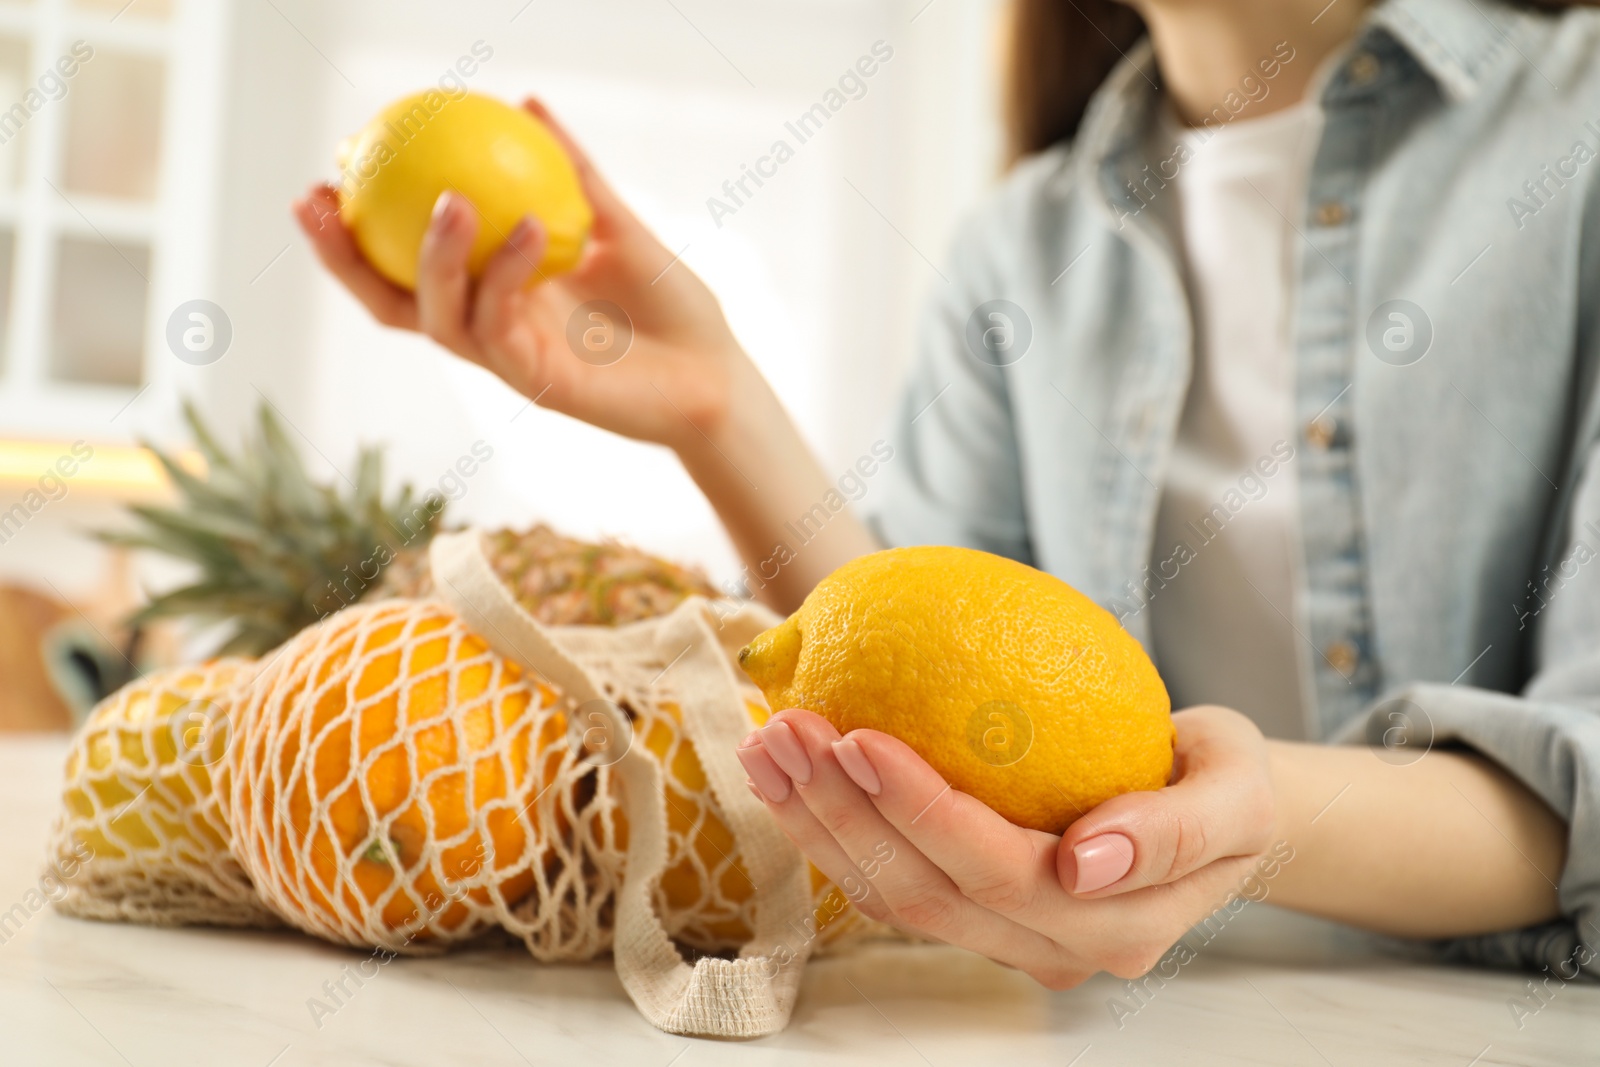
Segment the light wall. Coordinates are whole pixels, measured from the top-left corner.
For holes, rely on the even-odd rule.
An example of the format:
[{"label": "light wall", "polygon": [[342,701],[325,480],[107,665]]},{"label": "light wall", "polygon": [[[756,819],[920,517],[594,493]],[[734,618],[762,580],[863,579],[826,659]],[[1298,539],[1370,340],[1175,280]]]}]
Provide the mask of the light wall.
[{"label": "light wall", "polygon": [[[233,320],[234,344],[222,361],[183,378],[214,422],[233,435],[265,395],[291,420],[316,468],[347,465],[359,442],[387,442],[392,477],[429,486],[479,439],[496,450],[451,509],[457,521],[524,524],[541,518],[577,535],[613,534],[730,576],[737,568],[709,509],[670,455],[533,408],[485,373],[448,358],[430,342],[378,327],[318,268],[290,221],[287,203],[313,179],[331,177],[333,145],[391,98],[428,85],[480,41],[494,51],[470,86],[509,98],[537,92],[557,112],[647,223],[716,291],[741,340],[770,378],[829,468],[843,470],[880,435],[912,342],[920,306],[937,285],[952,225],[994,176],[997,140],[989,42],[993,4],[958,0],[640,0],[423,2],[278,0],[233,5],[214,229],[214,298]],[[705,201],[785,133],[784,123],[806,110],[879,40],[894,57],[736,213],[716,226]],[[0,557],[0,575],[42,567],[60,571],[65,585],[89,581],[92,555],[60,543],[56,517],[44,512]],[[163,413],[149,432],[176,435]],[[149,412],[172,410],[154,397]]]}]

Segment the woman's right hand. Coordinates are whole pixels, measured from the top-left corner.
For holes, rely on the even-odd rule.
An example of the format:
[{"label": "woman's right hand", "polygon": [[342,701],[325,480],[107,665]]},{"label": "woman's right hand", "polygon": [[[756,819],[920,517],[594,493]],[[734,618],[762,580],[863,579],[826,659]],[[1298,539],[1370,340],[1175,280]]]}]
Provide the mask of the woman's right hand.
[{"label": "woman's right hand", "polygon": [[[544,253],[547,235],[535,219],[525,219],[489,261],[480,279],[469,278],[466,261],[481,219],[463,196],[448,192],[441,197],[422,247],[415,294],[390,283],[372,268],[338,215],[338,194],[331,186],[318,185],[294,205],[296,217],[324,265],[384,324],[423,332],[461,357],[485,367],[538,404],[623,435],[683,450],[715,439],[737,400],[734,394],[756,377],[710,290],[642,225],[599,175],[588,158],[541,104],[530,99],[523,106],[550,127],[571,156],[596,217],[583,258],[572,273],[527,285]],[[624,328],[579,308],[598,299],[616,304],[631,322],[632,338],[624,358],[583,347],[584,331]]]},{"label": "woman's right hand", "polygon": [[[520,223],[474,282],[466,262],[481,219],[458,194],[442,197],[423,242],[415,294],[386,281],[367,261],[340,217],[336,190],[320,185],[295,204],[296,215],[323,263],[382,323],[425,333],[458,355],[489,369],[535,403],[622,435],[672,448],[715,509],[752,575],[760,597],[781,611],[793,610],[819,579],[849,559],[878,547],[872,533],[854,517],[841,513],[797,552],[782,549],[793,536],[787,522],[814,509],[834,488],[783,407],[737,342],[710,290],[641,224],[598,174],[590,161],[542,105],[530,100],[524,106],[548,125],[570,154],[595,215],[587,248],[574,272],[527,285],[546,248],[545,232],[532,218]],[[610,301],[627,316],[633,335],[623,358],[584,346],[584,331],[618,326],[591,318],[590,301]]]}]

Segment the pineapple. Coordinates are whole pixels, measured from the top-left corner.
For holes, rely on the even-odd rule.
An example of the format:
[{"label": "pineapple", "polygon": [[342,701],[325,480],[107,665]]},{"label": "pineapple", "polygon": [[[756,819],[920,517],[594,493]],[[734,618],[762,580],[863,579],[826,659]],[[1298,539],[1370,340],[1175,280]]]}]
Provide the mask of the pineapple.
[{"label": "pineapple", "polygon": [[[308,626],[350,604],[394,597],[427,598],[433,591],[426,546],[442,524],[445,501],[437,495],[418,496],[406,485],[389,501],[383,497],[381,454],[366,448],[358,456],[355,483],[342,495],[338,486],[313,483],[279,421],[265,404],[260,410],[260,433],[235,456],[221,448],[191,406],[184,413],[209,470],[204,478],[186,471],[174,458],[152,447],[182,497],[175,507],[133,507],[138,529],[100,534],[107,542],[162,552],[197,565],[201,575],[190,584],[155,597],[129,620],[132,626],[171,616],[232,623],[234,629],[219,654],[257,656],[277,647]],[[524,531],[500,529],[486,535],[485,548],[491,564],[525,609],[543,623],[615,625],[664,614],[691,595],[719,596],[705,575],[614,542],[598,544],[569,539],[541,524]]]},{"label": "pineapple", "polygon": [[[691,594],[715,599],[719,594],[702,574],[617,543],[595,544],[562,536],[541,523],[524,532],[502,529],[486,534],[484,548],[491,565],[522,606],[540,622],[549,625],[616,625],[666,614]],[[425,598],[433,592],[425,551],[409,549],[402,551],[369,596]]]}]

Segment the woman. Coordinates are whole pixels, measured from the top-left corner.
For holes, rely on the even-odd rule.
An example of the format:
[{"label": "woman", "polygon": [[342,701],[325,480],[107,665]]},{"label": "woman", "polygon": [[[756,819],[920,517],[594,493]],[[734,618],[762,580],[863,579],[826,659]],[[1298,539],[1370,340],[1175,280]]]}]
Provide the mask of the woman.
[{"label": "woman", "polygon": [[[1136,977],[1254,871],[1280,905],[1400,936],[1446,940],[1458,956],[1600,975],[1600,602],[1588,562],[1600,536],[1600,484],[1586,465],[1597,430],[1600,252],[1593,160],[1600,151],[1600,19],[1483,0],[1170,0],[1018,0],[1010,78],[1015,167],[963,230],[904,398],[876,515],[836,519],[764,583],[762,596],[787,611],[838,564],[885,543],[956,542],[1010,555],[1057,574],[1112,609],[1156,657],[1179,710],[1173,783],[1104,803],[1059,838],[1017,828],[945,783],[902,743],[867,730],[841,738],[817,715],[786,709],[740,747],[752,786],[807,856],[837,880],[887,839],[897,858],[877,871],[862,910],[909,930],[971,948],[1061,989],[1101,970]],[[591,251],[576,274],[524,291],[545,235],[524,221],[474,286],[463,269],[476,224],[470,206],[447,194],[425,241],[416,297],[389,286],[361,261],[325,187],[296,206],[322,260],[383,323],[424,332],[552,409],[676,451],[754,568],[830,485],[699,281],[635,220],[568,139],[597,212]],[[603,368],[576,359],[562,339],[572,310],[599,298],[626,308],[636,333],[627,359]]]}]

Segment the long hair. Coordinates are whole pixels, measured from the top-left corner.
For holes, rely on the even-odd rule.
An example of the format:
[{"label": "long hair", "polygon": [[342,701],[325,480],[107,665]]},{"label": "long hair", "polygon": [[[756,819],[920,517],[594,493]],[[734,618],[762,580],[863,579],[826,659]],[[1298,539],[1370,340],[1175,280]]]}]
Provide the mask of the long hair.
[{"label": "long hair", "polygon": [[[1133,8],[1117,0],[1011,0],[1006,46],[1007,62],[1002,93],[1007,164],[1075,136],[1092,95],[1119,61],[1146,32],[1143,21]],[[1547,12],[1578,6],[1600,6],[1600,0],[1519,0],[1520,6]]]}]

